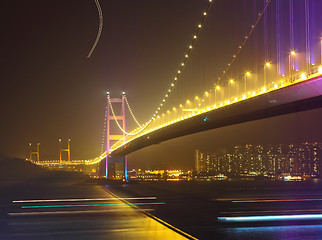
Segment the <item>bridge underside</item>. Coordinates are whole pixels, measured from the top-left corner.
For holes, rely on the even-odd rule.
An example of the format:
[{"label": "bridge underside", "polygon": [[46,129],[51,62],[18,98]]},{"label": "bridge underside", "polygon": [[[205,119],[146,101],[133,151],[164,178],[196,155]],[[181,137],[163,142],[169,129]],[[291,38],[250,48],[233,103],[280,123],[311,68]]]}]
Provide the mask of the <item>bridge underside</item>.
[{"label": "bridge underside", "polygon": [[271,117],[313,109],[322,107],[322,78],[320,77],[304,82],[303,82],[252,98],[210,111],[173,124],[150,133],[133,140],[122,147],[112,152],[111,155],[116,156],[126,155],[142,148],[178,137],[217,128]]}]

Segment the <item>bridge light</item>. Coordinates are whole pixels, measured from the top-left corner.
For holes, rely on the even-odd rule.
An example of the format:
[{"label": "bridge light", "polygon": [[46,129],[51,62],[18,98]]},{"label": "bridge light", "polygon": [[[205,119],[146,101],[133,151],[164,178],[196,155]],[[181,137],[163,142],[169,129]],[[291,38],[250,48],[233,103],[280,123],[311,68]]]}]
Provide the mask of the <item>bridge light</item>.
[{"label": "bridge light", "polygon": [[307,78],[306,74],[304,73],[301,74],[301,79],[304,80]]},{"label": "bridge light", "polygon": [[229,80],[230,84],[234,83],[234,81],[235,80],[231,79]]},{"label": "bridge light", "polygon": [[184,66],[184,63],[181,63],[182,66]]},{"label": "bridge light", "polygon": [[207,97],[209,93],[206,91],[205,94]]},{"label": "bridge light", "polygon": [[107,95],[111,94],[109,93],[111,92],[107,92]]},{"label": "bridge light", "polygon": [[216,86],[216,90],[219,90],[220,88],[220,86]]},{"label": "bridge light", "polygon": [[122,91],[122,95],[125,95],[127,93],[123,92]]},{"label": "bridge light", "polygon": [[266,62],[265,65],[266,67],[270,67],[270,62]]},{"label": "bridge light", "polygon": [[294,50],[289,53],[294,56],[295,55],[295,51]]},{"label": "bridge light", "polygon": [[188,55],[186,53],[185,58],[188,58]]},{"label": "bridge light", "polygon": [[195,34],[193,38],[196,39],[197,37]]},{"label": "bridge light", "polygon": [[178,70],[178,74],[179,73],[182,71]]},{"label": "bridge light", "polygon": [[190,45],[189,48],[192,49],[192,45]]},{"label": "bridge light", "polygon": [[177,108],[173,107],[173,111],[176,111],[176,109]]},{"label": "bridge light", "polygon": [[200,24],[199,23],[198,28],[201,28],[203,26]]},{"label": "bridge light", "polygon": [[322,67],[321,65],[318,69],[318,73],[321,74],[322,74]]},{"label": "bridge light", "polygon": [[205,12],[202,14],[205,16],[208,14]]},{"label": "bridge light", "polygon": [[178,105],[182,108],[183,107],[182,104]]},{"label": "bridge light", "polygon": [[246,72],[246,74],[245,72],[246,76],[250,76],[250,72]]},{"label": "bridge light", "polygon": [[185,102],[188,104],[191,102],[188,100]]},{"label": "bridge light", "polygon": [[199,99],[197,95],[195,98],[197,101]]}]

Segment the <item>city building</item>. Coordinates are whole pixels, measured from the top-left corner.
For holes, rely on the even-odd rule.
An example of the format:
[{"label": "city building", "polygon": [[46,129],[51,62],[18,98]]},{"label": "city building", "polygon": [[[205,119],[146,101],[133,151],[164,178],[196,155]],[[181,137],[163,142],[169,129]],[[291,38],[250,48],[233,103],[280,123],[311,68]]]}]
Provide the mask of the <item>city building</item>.
[{"label": "city building", "polygon": [[195,167],[194,171],[197,176],[204,176],[206,172],[209,175],[215,176],[220,174],[228,176],[256,176],[260,175],[271,176],[282,176],[321,177],[322,143],[313,142],[313,143],[306,142],[299,144],[281,144],[259,145],[248,144],[235,146],[234,148],[229,151],[225,149],[220,149],[212,153],[206,153],[196,150],[195,157]]}]

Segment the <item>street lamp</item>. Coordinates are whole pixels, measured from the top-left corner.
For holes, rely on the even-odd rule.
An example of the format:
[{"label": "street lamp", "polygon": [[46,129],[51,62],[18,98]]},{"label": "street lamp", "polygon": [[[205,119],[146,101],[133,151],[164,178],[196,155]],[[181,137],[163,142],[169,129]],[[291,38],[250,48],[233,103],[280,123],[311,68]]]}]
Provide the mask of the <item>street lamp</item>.
[{"label": "street lamp", "polygon": [[321,55],[321,67],[322,65],[322,36],[320,39],[321,47],[320,45]]},{"label": "street lamp", "polygon": [[215,89],[215,106],[217,106],[216,101],[217,103],[217,90],[221,89],[220,88],[220,86],[216,86]]},{"label": "street lamp", "polygon": [[270,62],[266,62],[264,66],[264,89],[266,89],[267,78],[266,73],[266,68],[270,67]]},{"label": "street lamp", "polygon": [[293,80],[293,72],[294,66],[295,56],[295,52],[296,51],[292,50],[289,55],[289,73],[291,77],[291,83]]},{"label": "street lamp", "polygon": [[244,88],[245,92],[246,97],[247,95],[247,89],[246,84],[247,80],[247,76],[250,76],[250,72],[246,72],[245,75],[245,90]]},{"label": "street lamp", "polygon": [[210,95],[208,91],[206,91],[205,93],[204,104],[204,108],[206,105],[207,107],[210,101]]},{"label": "street lamp", "polygon": [[231,78],[229,81],[229,101],[230,103],[231,95],[231,84],[235,83],[234,82],[233,78],[232,80]]}]

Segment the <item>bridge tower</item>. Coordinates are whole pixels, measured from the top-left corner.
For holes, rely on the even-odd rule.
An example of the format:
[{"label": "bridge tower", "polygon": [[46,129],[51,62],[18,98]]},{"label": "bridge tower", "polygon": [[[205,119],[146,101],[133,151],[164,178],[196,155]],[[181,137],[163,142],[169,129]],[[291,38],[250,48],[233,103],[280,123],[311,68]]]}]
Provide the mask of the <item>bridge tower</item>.
[{"label": "bridge tower", "polygon": [[[127,156],[119,157],[112,157],[108,154],[111,147],[115,141],[119,141],[126,142],[126,137],[125,130],[126,132],[125,111],[125,92],[123,92],[121,98],[111,98],[109,92],[107,92],[107,105],[108,103],[107,111],[107,115],[106,119],[107,123],[106,139],[107,153],[105,165],[105,175],[106,179],[117,179],[117,173],[116,175],[117,169],[116,167],[121,161],[123,165],[124,179],[127,182]],[[112,122],[117,122],[118,127],[123,129],[122,134],[117,135],[111,133],[113,132],[112,127]],[[113,103],[121,104],[121,110],[120,108],[121,114],[117,116],[112,106]]]},{"label": "bridge tower", "polygon": [[60,165],[62,161],[62,152],[67,152],[68,162],[69,164],[70,162],[70,141],[72,140],[68,139],[68,145],[66,149],[64,149],[62,148],[61,139],[59,139],[60,156],[59,161],[60,159]]},{"label": "bridge tower", "polygon": [[36,152],[32,151],[32,145],[33,144],[29,143],[30,149],[30,161],[33,162],[33,158],[32,160],[33,155],[36,155],[37,157],[37,162],[39,165],[39,151],[40,143],[37,144],[37,151]]}]

